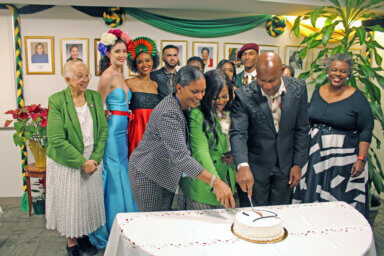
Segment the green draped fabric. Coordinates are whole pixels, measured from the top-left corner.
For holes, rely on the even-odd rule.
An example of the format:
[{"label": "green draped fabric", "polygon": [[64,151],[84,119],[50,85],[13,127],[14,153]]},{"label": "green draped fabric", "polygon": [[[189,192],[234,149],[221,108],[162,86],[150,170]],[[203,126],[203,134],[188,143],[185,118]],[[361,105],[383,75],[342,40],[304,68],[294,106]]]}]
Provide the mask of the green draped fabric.
[{"label": "green draped fabric", "polygon": [[222,19],[202,20],[197,20],[176,18],[155,14],[135,8],[125,8],[125,13],[139,20],[155,27],[169,32],[186,36],[204,38],[212,38],[233,35],[246,31],[258,26],[266,21],[272,15],[259,15],[240,17]]},{"label": "green draped fabric", "polygon": [[[136,8],[124,8],[125,13],[139,20],[157,28],[173,33],[191,37],[208,38],[222,37],[236,34],[255,28],[263,23],[273,15],[258,15],[221,19],[199,20],[176,18],[152,13]],[[71,6],[75,9],[88,15],[95,17],[102,17],[104,11],[108,8],[104,7],[78,6]],[[54,7],[51,5],[26,5],[18,9],[20,14],[30,14],[35,13]],[[0,9],[6,9],[5,5],[0,4]]]}]

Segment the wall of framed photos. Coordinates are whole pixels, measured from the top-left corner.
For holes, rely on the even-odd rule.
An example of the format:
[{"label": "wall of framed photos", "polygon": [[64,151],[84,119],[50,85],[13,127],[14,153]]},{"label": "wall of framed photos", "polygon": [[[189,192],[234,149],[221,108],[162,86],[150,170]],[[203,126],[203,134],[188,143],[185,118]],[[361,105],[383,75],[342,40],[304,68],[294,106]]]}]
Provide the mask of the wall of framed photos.
[{"label": "wall of framed photos", "polygon": [[[73,44],[79,46],[79,56],[87,64],[92,77],[89,88],[96,90],[99,79],[97,75],[95,59],[100,58],[95,50],[97,46],[97,41],[105,31],[110,29],[101,18],[91,17],[68,6],[58,6],[38,13],[20,16],[23,53],[22,57],[23,63],[24,99],[26,105],[37,104],[48,106],[48,97],[54,93],[67,88],[62,73],[62,66],[70,56],[70,48]],[[261,49],[275,51],[279,53],[284,62],[285,56],[285,45],[298,45],[299,41],[293,34],[289,35],[289,29],[279,37],[275,38],[268,36],[264,25],[236,35],[217,38],[193,38],[174,34],[160,30],[126,15],[126,20],[119,28],[127,32],[132,39],[138,36],[146,36],[152,38],[156,42],[158,49],[170,43],[178,45],[182,50],[182,63],[186,63],[187,59],[192,56],[201,54],[202,48],[207,47],[211,50],[210,55],[213,61],[212,69],[224,57],[228,58],[230,49],[240,48],[243,43],[255,42],[261,45]],[[5,159],[10,159],[1,174],[9,178],[0,181],[0,197],[22,196],[20,153],[19,149],[13,144],[12,138],[13,130],[0,129],[0,149]],[[169,16],[180,15],[178,17],[206,19],[233,17],[232,13],[197,12],[185,11],[170,11],[162,10],[161,14]],[[11,32],[5,35],[5,40],[0,40],[0,49],[5,49],[12,55],[6,68],[0,68],[6,77],[13,80],[14,72],[13,50],[7,45],[14,40]],[[6,10],[0,10],[0,19],[6,19],[8,26],[12,27],[10,12]],[[15,81],[11,81],[6,84],[9,91],[16,91]],[[134,75],[129,72],[127,66],[124,66],[123,71],[126,77]],[[16,96],[7,92],[7,98],[15,101]],[[9,109],[17,105],[2,104],[0,100],[0,104]],[[33,155],[28,153],[29,161],[33,162]],[[34,57],[39,52],[45,56]],[[0,127],[5,126],[2,121]],[[6,71],[8,67],[11,71]]]},{"label": "wall of framed photos", "polygon": [[[92,17],[66,6],[58,6],[38,13],[27,15],[20,15],[23,53],[22,57],[23,62],[24,95],[25,105],[40,104],[47,107],[49,95],[67,88],[62,73],[62,67],[66,60],[70,57],[71,47],[77,44],[79,57],[87,64],[92,77],[89,88],[96,90],[99,79],[96,72],[98,53],[94,50],[97,46],[97,40],[101,37],[102,33],[110,29],[101,18]],[[209,56],[212,60],[212,69],[222,58],[231,58],[231,53],[241,47],[243,43],[256,42],[261,46],[261,51],[277,51],[285,64],[289,58],[289,53],[295,50],[300,41],[287,29],[281,36],[274,38],[268,35],[263,25],[248,31],[235,35],[217,38],[196,38],[173,34],[160,30],[126,15],[126,20],[119,28],[127,32],[132,39],[138,36],[146,36],[152,38],[160,49],[167,44],[176,44],[182,50],[181,63],[185,64],[187,59],[195,55],[200,55],[203,48],[207,47],[210,51]],[[0,105],[1,117],[4,108],[16,108],[16,87],[14,79],[13,34],[2,31],[8,26],[12,29],[12,20],[9,10],[0,10],[0,29],[2,40],[0,40],[0,76],[1,82]],[[2,129],[4,122],[0,117],[0,153],[3,160],[1,173],[4,178],[0,179],[0,197],[16,197],[22,195],[22,188],[20,164],[20,150],[13,145],[12,137],[13,131],[9,129]],[[162,10],[161,14],[174,17],[208,19],[233,17],[233,13],[222,13]],[[129,72],[127,66],[123,66],[123,72],[126,77],[134,75]],[[309,60],[304,60],[303,69],[309,69]],[[310,97],[314,88],[308,87]],[[38,53],[45,56],[31,58]],[[2,97],[14,103],[7,103]],[[33,161],[31,153],[28,157]],[[238,71],[242,71],[240,66]]]},{"label": "wall of framed photos", "polygon": [[[95,39],[99,39],[102,33],[109,29],[105,24],[101,18],[94,18],[68,7],[56,6],[56,7],[31,15],[21,15],[21,20],[22,34],[24,42],[26,37],[53,37],[51,45],[53,47],[51,60],[54,65],[54,74],[27,73],[27,65],[32,63],[25,62],[29,48],[32,54],[31,41],[23,44],[23,54],[24,82],[25,86],[24,93],[26,104],[39,103],[46,106],[48,100],[48,96],[66,87],[62,74],[62,66],[68,56],[63,56],[69,45],[74,44],[81,45],[83,57],[89,65],[89,70],[93,77],[90,83],[90,89],[96,89],[99,78],[96,72],[96,66],[95,59],[99,58],[95,49],[96,44]],[[295,38],[293,34],[289,35],[289,30],[279,37],[275,38],[268,35],[264,26],[261,26],[245,32],[236,35],[218,38],[194,38],[174,34],[160,30],[126,15],[126,20],[119,28],[127,32],[132,39],[138,36],[146,36],[152,38],[156,42],[158,49],[167,44],[172,43],[185,48],[183,50],[182,63],[185,63],[188,58],[192,56],[201,54],[201,49],[205,46],[212,50],[210,58],[214,59],[212,69],[222,59],[228,56],[228,45],[237,44],[240,48],[242,43],[256,42],[266,49],[278,52],[283,60],[285,59],[285,45],[297,45],[299,41]],[[202,17],[200,12],[195,14],[202,19],[214,18],[212,13],[206,13],[206,16]],[[127,66],[124,66],[123,72],[127,77],[134,75],[128,71]],[[168,16],[174,16],[173,12],[169,11]],[[228,17],[232,15],[227,13]],[[46,38],[40,40],[47,40]]]}]

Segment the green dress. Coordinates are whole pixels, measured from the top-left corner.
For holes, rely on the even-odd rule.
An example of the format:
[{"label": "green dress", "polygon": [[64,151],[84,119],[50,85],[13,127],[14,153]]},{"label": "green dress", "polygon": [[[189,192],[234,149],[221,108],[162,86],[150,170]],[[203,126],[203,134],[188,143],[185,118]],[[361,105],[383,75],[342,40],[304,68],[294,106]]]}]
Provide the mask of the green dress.
[{"label": "green dress", "polygon": [[[203,114],[199,108],[194,108],[191,112],[189,117],[191,154],[205,169],[218,177],[229,185],[234,193],[235,191],[235,180],[234,165],[228,165],[222,162],[222,157],[228,150],[226,136],[222,131],[221,126],[215,114],[216,122],[216,129],[218,136],[218,142],[216,147],[213,131],[207,133],[203,131],[203,121],[204,119]],[[180,185],[187,199],[191,199],[200,203],[216,206],[221,206],[220,202],[218,202],[215,194],[211,190],[212,188],[207,184],[198,179],[192,180],[187,177],[183,177],[180,182]]]}]

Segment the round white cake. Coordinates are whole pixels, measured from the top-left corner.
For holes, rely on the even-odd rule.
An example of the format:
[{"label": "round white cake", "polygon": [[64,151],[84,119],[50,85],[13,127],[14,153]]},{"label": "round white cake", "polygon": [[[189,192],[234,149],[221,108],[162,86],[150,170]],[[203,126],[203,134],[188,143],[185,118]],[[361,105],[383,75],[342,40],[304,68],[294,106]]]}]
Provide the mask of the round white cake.
[{"label": "round white cake", "polygon": [[284,235],[284,229],[282,220],[274,213],[269,211],[263,210],[246,210],[238,212],[235,219],[233,227],[233,231],[238,235],[242,237],[250,240],[263,241],[271,241],[280,238]]}]

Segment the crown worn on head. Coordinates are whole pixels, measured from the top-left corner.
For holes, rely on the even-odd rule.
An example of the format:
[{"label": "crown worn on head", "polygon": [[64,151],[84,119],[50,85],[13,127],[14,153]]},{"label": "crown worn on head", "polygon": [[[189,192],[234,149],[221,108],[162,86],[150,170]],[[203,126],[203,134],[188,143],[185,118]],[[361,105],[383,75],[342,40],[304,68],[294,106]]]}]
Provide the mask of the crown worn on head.
[{"label": "crown worn on head", "polygon": [[157,53],[157,48],[155,42],[151,39],[147,37],[137,37],[128,44],[128,56],[131,60],[135,60],[136,56],[143,52],[150,54],[151,56],[155,56]]}]

